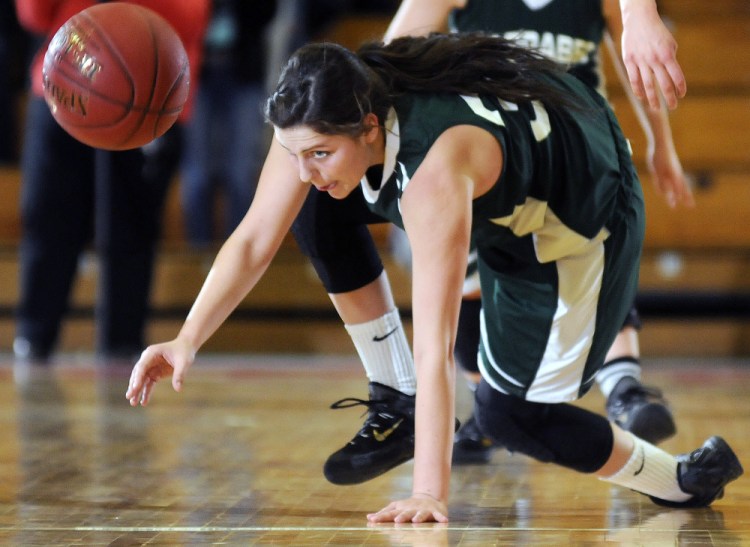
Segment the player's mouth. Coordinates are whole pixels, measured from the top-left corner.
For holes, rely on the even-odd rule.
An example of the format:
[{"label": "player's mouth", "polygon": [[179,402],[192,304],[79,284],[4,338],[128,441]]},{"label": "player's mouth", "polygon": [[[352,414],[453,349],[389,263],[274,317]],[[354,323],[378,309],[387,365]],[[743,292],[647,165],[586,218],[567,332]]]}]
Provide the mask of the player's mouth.
[{"label": "player's mouth", "polygon": [[331,190],[337,186],[337,182],[333,182],[323,186],[320,186],[316,185],[316,189],[319,191],[323,192],[327,192]]}]

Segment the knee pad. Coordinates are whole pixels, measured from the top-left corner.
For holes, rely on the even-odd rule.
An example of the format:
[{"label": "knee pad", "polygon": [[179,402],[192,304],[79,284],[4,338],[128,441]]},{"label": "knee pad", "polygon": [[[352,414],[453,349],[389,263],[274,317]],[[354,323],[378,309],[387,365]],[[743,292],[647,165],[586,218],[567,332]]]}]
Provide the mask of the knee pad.
[{"label": "knee pad", "polygon": [[482,381],[478,387],[476,394],[475,411],[475,418],[481,431],[491,439],[511,452],[521,453],[543,462],[554,462],[554,453],[527,431],[526,417],[535,414],[537,403],[531,403],[519,398],[501,393]]},{"label": "knee pad", "polygon": [[475,418],[482,432],[512,452],[523,453],[542,462],[554,463],[584,473],[592,473],[601,468],[611,456],[614,439],[611,427],[607,419],[592,412],[569,404],[559,403],[537,403],[500,393],[482,380],[476,394]]},{"label": "knee pad", "polygon": [[335,200],[327,194],[312,189],[292,226],[291,231],[302,253],[310,258],[312,264],[328,293],[340,293],[355,290],[375,280],[382,272],[384,268],[368,227],[368,222],[374,220],[365,206],[359,206],[356,195],[343,200]]}]

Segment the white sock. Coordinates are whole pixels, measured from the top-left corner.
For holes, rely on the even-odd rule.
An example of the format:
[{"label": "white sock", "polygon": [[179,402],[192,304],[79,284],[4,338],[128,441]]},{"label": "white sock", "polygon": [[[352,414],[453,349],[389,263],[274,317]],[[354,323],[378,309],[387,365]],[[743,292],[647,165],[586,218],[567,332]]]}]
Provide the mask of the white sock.
[{"label": "white sock", "polygon": [[407,395],[414,395],[416,391],[416,375],[411,352],[403,327],[398,310],[395,309],[370,322],[344,326],[352,339],[370,382],[376,382],[393,388]]},{"label": "white sock", "polygon": [[677,502],[685,501],[693,497],[680,489],[677,477],[677,459],[663,450],[629,433],[634,440],[634,451],[626,464],[616,473],[608,477],[601,477],[601,479],[660,499]]},{"label": "white sock", "polygon": [[596,381],[604,397],[608,398],[615,386],[623,377],[628,376],[632,377],[640,382],[641,378],[641,366],[636,358],[627,357],[614,360],[607,363],[597,372]]}]

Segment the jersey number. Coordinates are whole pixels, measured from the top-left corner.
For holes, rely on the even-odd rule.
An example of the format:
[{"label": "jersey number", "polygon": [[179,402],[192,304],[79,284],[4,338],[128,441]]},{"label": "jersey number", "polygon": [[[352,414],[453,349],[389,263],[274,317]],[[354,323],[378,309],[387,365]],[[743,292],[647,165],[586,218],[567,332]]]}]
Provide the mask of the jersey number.
[{"label": "jersey number", "polygon": [[[537,142],[541,142],[549,136],[551,130],[548,113],[540,101],[531,101],[535,116],[530,122],[531,128]],[[479,97],[461,95],[463,99],[475,114],[499,126],[505,126],[503,119],[498,110],[488,109]],[[515,103],[500,101],[504,110],[509,111],[517,111],[518,107]]]}]

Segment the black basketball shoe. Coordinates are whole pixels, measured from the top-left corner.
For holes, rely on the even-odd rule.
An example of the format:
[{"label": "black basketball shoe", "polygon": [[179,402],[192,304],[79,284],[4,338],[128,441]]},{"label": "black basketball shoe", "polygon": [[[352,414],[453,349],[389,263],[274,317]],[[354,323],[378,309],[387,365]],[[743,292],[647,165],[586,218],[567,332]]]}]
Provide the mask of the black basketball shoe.
[{"label": "black basketball shoe", "polygon": [[454,465],[484,464],[489,463],[495,450],[500,446],[482,433],[472,414],[463,424],[456,434],[454,440],[452,461]]},{"label": "black basketball shoe", "polygon": [[354,398],[346,398],[331,404],[332,410],[362,405],[368,407],[368,414],[362,427],[347,445],[330,456],[324,465],[324,475],[331,483],[342,485],[361,483],[372,479],[413,458],[414,454],[414,428],[415,396],[406,395],[390,387],[374,382],[369,383],[369,400]]},{"label": "black basketball shoe", "polygon": [[691,499],[683,502],[677,502],[665,500],[649,496],[656,504],[675,508],[708,507],[714,501],[723,497],[725,485],[741,476],[744,471],[737,457],[729,445],[721,437],[715,436],[710,438],[699,448],[688,454],[678,456],[677,478],[681,489],[686,493],[694,495]]},{"label": "black basketball shoe", "polygon": [[635,378],[627,376],[619,380],[607,399],[606,408],[609,419],[624,429],[651,443],[656,444],[676,434],[676,426],[670,409],[660,390],[656,388],[643,386]]}]

